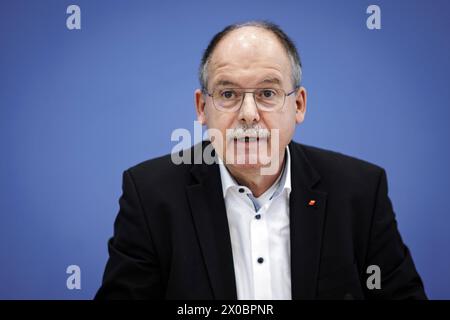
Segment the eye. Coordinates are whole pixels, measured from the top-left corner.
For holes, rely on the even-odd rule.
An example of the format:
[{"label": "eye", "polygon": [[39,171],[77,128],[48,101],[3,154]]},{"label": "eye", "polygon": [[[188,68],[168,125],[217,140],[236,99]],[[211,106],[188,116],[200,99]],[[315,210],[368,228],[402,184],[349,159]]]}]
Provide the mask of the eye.
[{"label": "eye", "polygon": [[259,94],[261,98],[268,99],[274,98],[277,94],[275,90],[271,89],[262,89]]},{"label": "eye", "polygon": [[236,97],[236,92],[232,90],[225,90],[220,93],[220,94],[222,98],[227,99],[232,99]]}]

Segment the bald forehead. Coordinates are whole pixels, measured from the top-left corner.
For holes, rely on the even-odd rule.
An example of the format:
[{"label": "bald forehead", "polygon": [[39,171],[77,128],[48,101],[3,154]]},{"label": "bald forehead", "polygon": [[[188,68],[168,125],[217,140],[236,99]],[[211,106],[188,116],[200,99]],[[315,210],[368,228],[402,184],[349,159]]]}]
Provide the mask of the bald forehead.
[{"label": "bald forehead", "polygon": [[258,44],[262,41],[269,44],[282,46],[274,34],[270,31],[260,27],[252,26],[245,26],[232,31],[223,38],[219,44],[225,45],[235,45],[239,44],[243,46],[253,46]]},{"label": "bald forehead", "polygon": [[209,72],[211,72],[211,78],[215,78],[216,73],[221,74],[226,73],[243,72],[242,75],[247,71],[249,73],[259,70],[268,72],[273,71],[273,76],[279,75],[280,81],[287,80],[282,78],[290,78],[291,72],[291,64],[286,50],[277,37],[271,32],[259,27],[247,26],[232,31],[228,34],[220,41],[212,54],[209,66]]},{"label": "bald forehead", "polygon": [[221,58],[231,53],[237,55],[241,53],[244,58],[255,58],[259,56],[265,55],[269,58],[271,54],[276,55],[282,53],[283,58],[288,59],[287,53],[286,51],[276,36],[270,31],[260,27],[250,26],[246,26],[232,31],[228,34],[219,42],[212,55],[211,61],[213,62],[217,56]]}]

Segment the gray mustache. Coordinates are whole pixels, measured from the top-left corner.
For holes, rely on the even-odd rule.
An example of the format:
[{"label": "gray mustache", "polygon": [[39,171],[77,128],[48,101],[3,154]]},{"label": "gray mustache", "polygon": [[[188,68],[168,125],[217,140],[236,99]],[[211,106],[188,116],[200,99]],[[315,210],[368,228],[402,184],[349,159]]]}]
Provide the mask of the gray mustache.
[{"label": "gray mustache", "polygon": [[226,132],[227,139],[240,139],[248,137],[249,138],[261,138],[265,139],[270,137],[270,130],[269,130],[258,125],[254,126],[243,126],[232,129],[227,129]]}]

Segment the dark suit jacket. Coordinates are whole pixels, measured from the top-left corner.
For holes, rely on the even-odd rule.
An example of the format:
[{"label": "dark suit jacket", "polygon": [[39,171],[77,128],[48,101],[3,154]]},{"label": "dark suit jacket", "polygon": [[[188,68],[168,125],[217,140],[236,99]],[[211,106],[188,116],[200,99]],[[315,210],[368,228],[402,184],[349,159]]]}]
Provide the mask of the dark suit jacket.
[{"label": "dark suit jacket", "polygon": [[[341,154],[290,142],[292,191],[290,197],[291,281],[293,299],[426,299],[423,284],[416,270],[409,251],[402,241],[388,195],[386,174],[382,168]],[[99,299],[165,299],[237,299],[231,243],[218,165],[196,164],[174,165],[169,155],[144,162],[123,172],[123,193],[120,199],[120,210],[115,222],[114,236],[109,241],[109,256],[101,287],[95,297]],[[366,272],[369,265],[378,265],[381,270],[381,289],[368,290],[366,283],[369,276]],[[316,200],[316,206],[308,206],[309,200]]]}]

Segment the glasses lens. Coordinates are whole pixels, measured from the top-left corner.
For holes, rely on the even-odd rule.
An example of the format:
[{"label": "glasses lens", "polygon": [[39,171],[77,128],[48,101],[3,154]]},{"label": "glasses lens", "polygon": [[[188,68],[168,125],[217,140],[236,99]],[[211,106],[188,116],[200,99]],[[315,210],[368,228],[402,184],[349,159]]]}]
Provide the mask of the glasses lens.
[{"label": "glasses lens", "polygon": [[214,102],[217,107],[221,109],[228,110],[232,110],[240,106],[242,99],[242,95],[243,95],[242,91],[235,89],[219,89],[221,90],[216,90],[213,95]]},{"label": "glasses lens", "polygon": [[[224,111],[236,111],[241,106],[245,93],[248,89],[224,88],[226,89],[218,89],[213,92],[213,102],[217,109]],[[285,95],[284,91],[282,89],[274,88],[262,88],[254,90],[254,96],[255,102],[258,108],[265,111],[275,111],[282,107],[284,103]]]},{"label": "glasses lens", "polygon": [[274,88],[266,88],[262,89],[255,90],[255,99],[257,104],[259,108],[268,111],[272,111],[276,110],[281,107],[284,101],[285,95],[283,90]]}]

